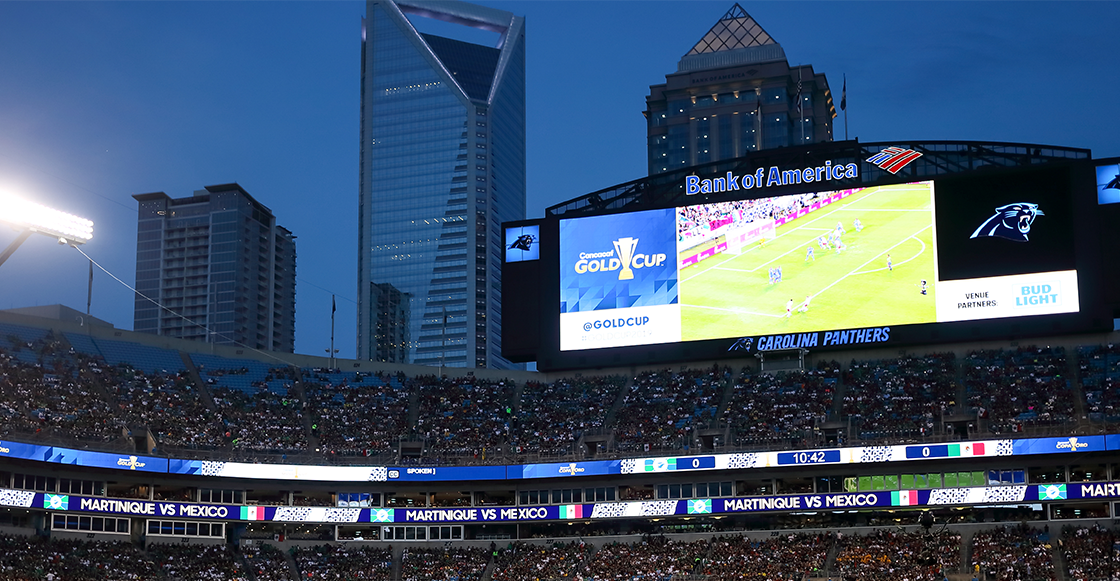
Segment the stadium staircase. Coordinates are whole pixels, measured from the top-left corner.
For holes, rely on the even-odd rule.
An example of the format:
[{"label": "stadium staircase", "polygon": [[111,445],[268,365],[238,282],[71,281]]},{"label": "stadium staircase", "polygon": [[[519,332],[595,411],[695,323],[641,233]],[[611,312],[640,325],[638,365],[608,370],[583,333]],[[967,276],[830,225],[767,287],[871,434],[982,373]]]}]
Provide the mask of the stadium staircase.
[{"label": "stadium staircase", "polygon": [[399,545],[391,547],[390,557],[392,561],[392,568],[390,578],[395,581],[401,579],[403,566],[403,562],[404,546]]},{"label": "stadium staircase", "polygon": [[810,577],[810,581],[826,581],[829,579],[838,579],[839,575],[835,573],[836,569],[836,562],[839,552],[839,543],[834,534],[830,537],[830,545],[825,557],[824,563],[821,569],[823,575],[819,577]]},{"label": "stadium staircase", "polygon": [[492,576],[496,567],[496,560],[491,556],[488,561],[486,566],[480,578],[480,581],[492,581]]},{"label": "stadium staircase", "polygon": [[285,562],[291,574],[291,579],[300,579],[304,577],[300,571],[293,555],[290,550],[282,550]]},{"label": "stadium staircase", "polygon": [[1074,400],[1074,408],[1075,418],[1082,419],[1087,419],[1086,398],[1085,392],[1080,377],[1080,349],[1066,349],[1067,356],[1066,358],[1067,364],[1066,375],[1075,395]]},{"label": "stadium staircase", "polygon": [[207,383],[203,381],[199,372],[188,354],[184,352],[180,352],[179,354],[191,381],[198,389],[202,401],[210,411],[217,411],[212,394]]},{"label": "stadium staircase", "polygon": [[227,548],[234,554],[236,563],[240,566],[245,578],[249,581],[257,581],[254,568],[244,554],[234,549],[233,545],[227,545]]},{"label": "stadium staircase", "polygon": [[308,400],[305,388],[303,382],[303,371],[298,367],[291,367],[294,374],[289,394],[301,401],[302,417],[308,450],[318,450],[320,446],[320,442],[318,432],[311,427],[315,422],[312,411],[308,405]]},{"label": "stadium staircase", "polygon": [[1067,564],[1060,546],[1061,540],[1064,536],[1064,529],[1059,529],[1051,538],[1049,542],[1052,561],[1058,581],[1069,581],[1068,568]]}]

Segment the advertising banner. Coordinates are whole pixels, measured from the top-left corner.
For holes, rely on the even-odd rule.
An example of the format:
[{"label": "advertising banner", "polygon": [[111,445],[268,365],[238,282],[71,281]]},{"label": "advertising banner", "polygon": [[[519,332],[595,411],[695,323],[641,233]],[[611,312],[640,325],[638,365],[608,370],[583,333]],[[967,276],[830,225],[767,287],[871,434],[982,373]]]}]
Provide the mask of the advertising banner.
[{"label": "advertising banner", "polygon": [[680,341],[680,321],[678,301],[676,247],[673,208],[618,215],[572,219],[560,222],[560,305],[561,349],[566,350],[673,342]]}]

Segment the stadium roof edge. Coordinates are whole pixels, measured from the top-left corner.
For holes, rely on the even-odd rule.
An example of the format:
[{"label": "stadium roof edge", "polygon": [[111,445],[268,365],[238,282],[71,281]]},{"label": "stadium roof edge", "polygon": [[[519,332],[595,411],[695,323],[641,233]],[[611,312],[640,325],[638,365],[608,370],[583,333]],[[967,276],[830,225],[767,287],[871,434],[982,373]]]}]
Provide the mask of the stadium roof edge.
[{"label": "stadium roof edge", "polygon": [[[863,143],[857,140],[837,141],[763,150],[742,157],[692,166],[633,180],[587,194],[546,208],[544,217],[570,217],[622,210],[634,210],[685,204],[686,198],[683,185],[685,177],[691,175],[721,175],[726,172],[741,173],[761,167],[811,167],[825,162],[861,164],[858,179],[842,181],[835,187],[843,188],[926,179],[996,167],[1016,167],[1092,159],[1091,149],[1011,142],[933,140],[929,141],[905,140]],[[896,173],[889,173],[866,160],[890,146],[917,151],[922,154],[920,162],[911,163]]]}]

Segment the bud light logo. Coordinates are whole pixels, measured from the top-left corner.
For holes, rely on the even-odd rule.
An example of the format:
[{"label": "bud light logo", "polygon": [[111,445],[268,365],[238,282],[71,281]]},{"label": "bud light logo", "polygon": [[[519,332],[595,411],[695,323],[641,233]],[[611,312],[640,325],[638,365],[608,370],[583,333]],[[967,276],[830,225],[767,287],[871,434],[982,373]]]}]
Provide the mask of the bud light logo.
[{"label": "bud light logo", "polygon": [[578,261],[574,264],[574,269],[577,274],[614,271],[618,271],[618,280],[622,281],[634,279],[634,269],[660,266],[666,262],[667,254],[648,254],[636,253],[639,238],[625,237],[613,241],[614,250],[595,253],[580,253]]},{"label": "bud light logo", "polygon": [[638,317],[622,317],[598,320],[584,323],[583,328],[585,332],[601,329],[623,328],[630,327],[639,327],[648,324],[650,320],[650,316],[640,316]]},{"label": "bud light logo", "polygon": [[1019,286],[1019,292],[1015,298],[1015,305],[1017,308],[1056,305],[1060,305],[1060,285],[1056,282],[1048,283],[1026,285]]}]

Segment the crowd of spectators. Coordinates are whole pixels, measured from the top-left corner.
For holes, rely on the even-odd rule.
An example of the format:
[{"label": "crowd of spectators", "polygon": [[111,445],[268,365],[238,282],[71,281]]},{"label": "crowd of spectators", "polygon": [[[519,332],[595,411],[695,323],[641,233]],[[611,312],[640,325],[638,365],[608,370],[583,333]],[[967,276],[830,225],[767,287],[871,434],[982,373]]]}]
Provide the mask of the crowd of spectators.
[{"label": "crowd of spectators", "polygon": [[116,414],[106,396],[94,382],[92,359],[62,357],[58,342],[48,338],[24,346],[38,357],[33,362],[27,357],[18,357],[0,350],[0,414],[7,416],[5,431],[72,438],[106,443],[124,436],[124,420]]},{"label": "crowd of spectators", "polygon": [[845,578],[849,577],[869,581],[941,581],[959,569],[961,556],[961,536],[950,531],[909,533],[889,530],[880,530],[865,536],[856,536],[839,535],[836,562],[837,571]]},{"label": "crowd of spectators", "polygon": [[1018,432],[1027,424],[1055,424],[1070,421],[1074,416],[1074,405],[1077,395],[1067,375],[1067,362],[1064,347],[1027,347],[1011,351],[995,350],[983,350],[970,352],[963,361],[963,374],[969,406],[980,414],[981,419],[988,419],[989,430],[997,433]]},{"label": "crowd of spectators", "polygon": [[268,544],[255,544],[251,545],[242,545],[241,551],[254,576],[257,581],[291,581],[292,577],[290,569],[282,551]]},{"label": "crowd of spectators", "polygon": [[557,454],[570,452],[583,434],[600,430],[604,427],[607,415],[626,382],[625,378],[620,376],[582,377],[559,379],[551,383],[529,382],[523,388],[515,419],[514,441],[510,443],[518,448],[521,453]]},{"label": "crowd of spectators", "polygon": [[512,381],[491,381],[468,376],[459,378],[419,377],[411,381],[418,390],[419,406],[416,433],[425,438],[427,448],[432,451],[480,457],[487,451],[492,453],[510,438],[514,385]]},{"label": "crowd of spectators", "polygon": [[713,224],[722,225],[727,223],[746,224],[750,222],[767,219],[776,219],[796,213],[800,209],[808,207],[819,198],[826,196],[828,192],[813,193],[767,198],[721,202],[684,207],[679,209],[677,222],[678,242],[687,243],[693,239],[702,238],[711,230]]},{"label": "crowd of spectators", "polygon": [[977,532],[974,536],[972,543],[972,566],[991,581],[1056,581],[1057,577],[1052,560],[1048,533],[1022,525],[1018,525]]},{"label": "crowd of spectators", "polygon": [[708,551],[708,541],[679,542],[660,537],[651,537],[647,540],[630,544],[620,543],[608,543],[599,548],[589,561],[583,577],[601,581],[630,581],[634,579],[651,580],[668,578],[674,575],[688,575],[693,573],[701,564]]},{"label": "crowd of spectators", "polygon": [[734,389],[729,403],[723,415],[724,421],[730,425],[734,443],[741,446],[750,445],[803,442],[812,437],[815,425],[826,418],[832,410],[840,369],[838,362],[820,362],[816,369],[778,374],[749,374],[746,369]]},{"label": "crowd of spectators", "polygon": [[614,424],[616,446],[623,451],[646,451],[661,448],[681,449],[690,445],[694,430],[714,422],[724,388],[733,378],[731,368],[717,366],[704,369],[668,370],[644,372],[634,378]]},{"label": "crowd of spectators", "polygon": [[759,541],[750,539],[741,535],[720,536],[712,539],[710,554],[704,562],[702,569],[703,574],[720,580],[749,579],[777,580],[782,579],[800,579],[820,576],[819,571],[823,569],[832,540],[830,536],[822,534],[787,534]]},{"label": "crowd of spectators", "polygon": [[1092,527],[1080,527],[1066,526],[1063,531],[1063,537],[1059,542],[1068,572],[1068,578],[1072,581],[1093,581],[1098,580],[1113,581],[1120,580],[1120,536],[1115,531],[1102,528],[1097,524]]},{"label": "crowd of spectators", "polygon": [[[974,351],[960,361],[959,376],[951,353],[852,364],[844,374],[843,402],[835,402],[841,374],[837,362],[821,362],[812,370],[774,375],[718,368],[643,372],[628,383],[623,377],[571,377],[516,386],[513,381],[378,374],[270,366],[210,356],[196,365],[212,388],[194,385],[191,371],[140,371],[141,363],[108,365],[102,357],[66,347],[65,339],[44,331],[32,339],[10,333],[0,337],[0,436],[76,440],[78,444],[111,449],[129,444],[128,430],[142,425],[152,430],[159,452],[187,453],[190,449],[292,454],[306,452],[315,440],[319,453],[331,456],[370,456],[393,452],[401,438],[424,439],[422,456],[401,457],[400,464],[515,461],[514,455],[563,455],[577,452],[575,445],[586,433],[613,431],[615,451],[629,453],[693,447],[698,429],[729,427],[731,446],[808,445],[820,420],[851,418],[863,439],[904,440],[939,431],[939,417],[974,409],[993,433],[1013,432],[1032,425],[1073,421],[1080,393],[1066,373],[1068,364],[1064,348],[1022,348],[1004,351]],[[1080,378],[1090,419],[1117,418],[1120,411],[1120,346],[1111,345],[1079,348]],[[689,210],[692,221],[716,220],[755,209],[731,205]],[[957,376],[964,385],[965,401],[959,401]],[[725,392],[731,395],[723,413],[717,416]],[[233,385],[234,377],[248,383]]]},{"label": "crowd of spectators", "polygon": [[402,556],[402,565],[400,581],[443,581],[449,579],[458,579],[458,581],[480,581],[490,558],[491,551],[485,548],[473,547],[450,547],[446,548],[406,548]]},{"label": "crowd of spectators", "polygon": [[408,392],[398,378],[387,374],[375,375],[359,373],[341,374],[313,373],[303,381],[313,419],[313,432],[318,435],[320,448],[327,454],[352,455],[372,455],[393,450],[399,437],[407,432],[408,418]]},{"label": "crowd of spectators", "polygon": [[297,397],[283,396],[266,389],[261,389],[251,395],[242,390],[219,387],[211,390],[215,404],[225,420],[225,432],[223,436],[230,440],[233,448],[260,451],[301,451],[307,448],[307,432],[303,420],[302,403]]},{"label": "crowd of spectators", "polygon": [[942,415],[955,407],[957,394],[955,354],[947,353],[917,357],[911,356],[888,361],[853,361],[844,376],[845,394],[843,401],[843,415],[851,419],[858,428],[862,439],[891,438],[907,438],[931,434]]},{"label": "crowd of spectators", "polygon": [[1120,345],[1108,344],[1099,346],[1083,347],[1079,349],[1079,376],[1086,399],[1086,411],[1091,419],[1097,421],[1120,422]]},{"label": "crowd of spectators", "polygon": [[90,581],[98,580],[115,581],[145,581],[158,577],[158,568],[131,543],[75,540],[50,540],[40,537],[13,536],[0,534],[0,579],[7,581]]},{"label": "crowd of spectators", "polygon": [[302,579],[337,581],[359,580],[364,581],[389,581],[392,577],[392,548],[371,547],[348,545],[324,544],[295,550],[293,554]]},{"label": "crowd of spectators", "polygon": [[156,438],[159,446],[187,448],[215,449],[223,447],[228,443],[224,437],[225,426],[220,414],[208,407],[202,396],[186,374],[144,373],[125,365],[102,369],[95,367],[101,374],[105,386],[115,398],[120,417],[125,418],[129,425],[146,425]]},{"label": "crowd of spectators", "polygon": [[150,544],[147,549],[148,554],[152,561],[159,565],[169,579],[179,581],[249,581],[237,557],[227,545],[221,544],[203,545],[199,544],[178,545]]},{"label": "crowd of spectators", "polygon": [[560,578],[575,578],[582,566],[584,560],[590,551],[590,547],[581,540],[565,543],[552,543],[544,545],[516,542],[506,549],[499,551],[491,577],[492,581],[542,581]]}]

